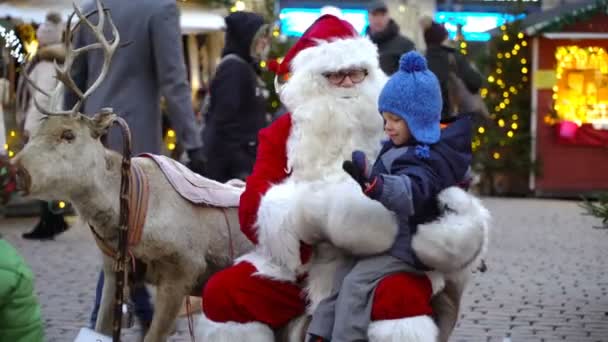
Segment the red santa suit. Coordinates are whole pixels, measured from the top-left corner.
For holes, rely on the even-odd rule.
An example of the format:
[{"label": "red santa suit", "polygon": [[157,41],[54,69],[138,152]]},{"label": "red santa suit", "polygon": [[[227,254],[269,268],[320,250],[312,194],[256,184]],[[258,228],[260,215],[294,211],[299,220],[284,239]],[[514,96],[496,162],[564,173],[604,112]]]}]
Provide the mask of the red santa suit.
[{"label": "red santa suit", "polygon": [[[377,155],[383,135],[383,121],[377,110],[377,98],[386,78],[378,66],[377,49],[367,38],[359,37],[351,25],[333,16],[327,15],[317,20],[290,50],[279,68],[279,74],[289,74],[289,79],[280,92],[281,99],[292,112],[281,117],[259,133],[259,144],[256,162],[241,199],[239,213],[242,232],[256,245],[255,250],[237,259],[234,266],[213,275],[203,291],[203,317],[197,328],[203,341],[274,341],[274,330],[307,313],[311,313],[319,302],[330,293],[334,272],[346,258],[344,251],[359,255],[380,253],[388,249],[394,238],[397,226],[393,215],[380,204],[366,197],[355,182],[341,168],[342,162],[350,157],[352,150],[362,150],[372,158]],[[405,341],[413,330],[426,331],[428,335],[410,341],[425,341],[437,338],[437,328],[431,318],[430,297],[441,288],[441,278],[402,273],[386,277],[376,289],[372,313],[373,323],[369,330],[370,341],[380,341],[395,333],[401,334]],[[365,68],[368,74],[365,80],[354,87],[343,89],[329,84],[322,73],[348,68]],[[451,251],[427,254],[430,259],[454,260]],[[419,244],[425,248],[437,243],[435,238],[423,235]],[[478,204],[464,198],[464,207]]]}]

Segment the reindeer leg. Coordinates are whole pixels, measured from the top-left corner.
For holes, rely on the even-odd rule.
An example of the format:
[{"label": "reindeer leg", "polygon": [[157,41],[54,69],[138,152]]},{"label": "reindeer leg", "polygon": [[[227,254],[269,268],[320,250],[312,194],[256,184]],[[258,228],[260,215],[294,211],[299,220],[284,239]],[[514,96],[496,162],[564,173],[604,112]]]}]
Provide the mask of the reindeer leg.
[{"label": "reindeer leg", "polygon": [[112,259],[104,256],[103,260],[104,282],[101,300],[101,304],[99,310],[95,328],[96,331],[108,336],[112,336],[113,312],[113,302],[115,295],[115,275],[112,269]]},{"label": "reindeer leg", "polygon": [[157,288],[155,304],[155,310],[149,330],[145,337],[144,342],[163,342],[167,340],[173,328],[182,303],[182,299],[188,294],[187,288],[189,288],[183,278],[182,279],[176,278],[163,278]]}]

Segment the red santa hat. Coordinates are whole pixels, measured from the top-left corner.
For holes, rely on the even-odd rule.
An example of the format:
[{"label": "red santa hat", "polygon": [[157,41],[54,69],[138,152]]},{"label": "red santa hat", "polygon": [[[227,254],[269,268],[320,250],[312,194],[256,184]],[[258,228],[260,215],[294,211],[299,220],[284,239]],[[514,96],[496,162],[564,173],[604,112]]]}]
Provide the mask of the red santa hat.
[{"label": "red santa hat", "polygon": [[290,72],[290,67],[293,60],[301,51],[318,46],[322,42],[330,42],[342,39],[354,39],[360,36],[350,23],[332,15],[327,14],[320,17],[305,31],[301,37],[289,50],[276,70],[276,75],[284,75]]}]

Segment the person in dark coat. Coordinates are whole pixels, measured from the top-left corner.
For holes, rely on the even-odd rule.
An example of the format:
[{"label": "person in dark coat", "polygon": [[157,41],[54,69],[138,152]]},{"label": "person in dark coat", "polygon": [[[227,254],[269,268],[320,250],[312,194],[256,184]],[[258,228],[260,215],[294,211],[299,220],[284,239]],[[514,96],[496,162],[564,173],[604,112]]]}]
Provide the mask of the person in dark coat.
[{"label": "person in dark coat", "polygon": [[266,125],[266,100],[268,93],[260,77],[259,62],[264,59],[270,46],[269,29],[262,16],[248,12],[235,12],[225,18],[227,28],[225,46],[222,59],[210,86],[210,106],[207,114],[204,135],[204,143],[207,156],[206,176],[222,183],[234,178],[244,179],[251,171],[255,161],[258,131]]},{"label": "person in dark coat", "polygon": [[397,71],[400,57],[405,53],[415,49],[415,44],[409,39],[400,34],[400,29],[394,20],[390,18],[387,6],[382,2],[375,2],[368,8],[369,20],[369,25],[366,31],[366,35],[377,45],[379,54],[379,61],[381,69],[388,75],[390,75]]},{"label": "person in dark coat", "polygon": [[442,114],[442,118],[446,118],[455,114],[452,109],[453,105],[450,101],[448,87],[448,83],[450,68],[456,71],[456,75],[461,78],[469,91],[473,94],[479,92],[483,81],[482,75],[472,67],[468,60],[454,48],[448,45],[448,33],[444,26],[433,21],[429,18],[424,18],[421,22],[424,29],[424,39],[427,46],[426,55],[428,67],[437,77],[440,84],[443,102]]}]

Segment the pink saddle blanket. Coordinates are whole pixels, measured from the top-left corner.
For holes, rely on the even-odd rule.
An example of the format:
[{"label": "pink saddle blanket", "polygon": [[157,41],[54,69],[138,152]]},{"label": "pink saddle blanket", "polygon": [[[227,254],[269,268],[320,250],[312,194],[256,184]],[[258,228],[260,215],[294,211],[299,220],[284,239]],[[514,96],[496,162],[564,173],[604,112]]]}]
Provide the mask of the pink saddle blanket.
[{"label": "pink saddle blanket", "polygon": [[226,208],[233,207],[238,207],[240,196],[244,190],[244,186],[236,186],[228,184],[224,184],[201,176],[193,172],[182,164],[170,158],[160,155],[149,154],[145,153],[138,156],[154,160],[166,178],[176,191],[185,199],[194,204]]}]

